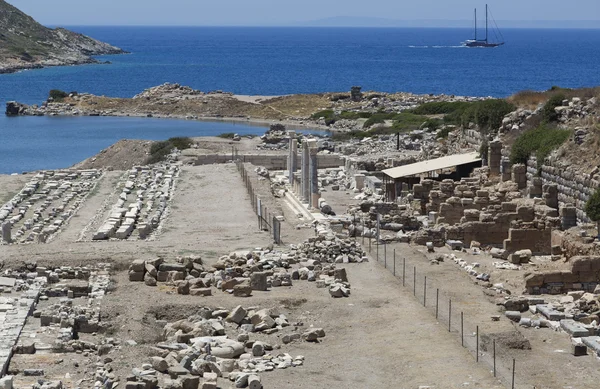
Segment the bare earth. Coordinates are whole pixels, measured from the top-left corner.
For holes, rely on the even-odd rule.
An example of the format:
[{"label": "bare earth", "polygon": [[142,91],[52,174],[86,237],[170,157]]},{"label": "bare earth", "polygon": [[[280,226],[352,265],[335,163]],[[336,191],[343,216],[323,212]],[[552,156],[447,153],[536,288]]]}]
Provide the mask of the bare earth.
[{"label": "bare earth", "polygon": [[[345,265],[352,288],[352,296],[344,299],[332,299],[326,291],[306,282],[296,282],[289,288],[275,288],[268,292],[255,292],[252,297],[241,299],[219,291],[212,297],[181,296],[167,290],[127,281],[127,267],[133,259],[145,259],[160,255],[170,259],[181,255],[200,254],[208,265],[231,251],[263,247],[273,243],[268,233],[260,231],[245,188],[234,164],[183,166],[169,213],[156,235],[147,241],[89,241],[90,232],[103,220],[114,199],[116,186],[125,172],[117,171],[107,172],[75,216],[58,236],[47,244],[10,245],[0,246],[0,256],[5,268],[20,266],[26,261],[36,260],[39,266],[50,264],[71,265],[92,264],[102,261],[113,262],[115,288],[103,301],[103,319],[110,323],[113,336],[123,341],[135,339],[137,346],[127,346],[110,355],[117,375],[123,378],[146,361],[150,346],[156,341],[160,330],[151,323],[154,318],[176,320],[187,316],[200,306],[232,308],[237,305],[266,307],[277,306],[293,320],[325,329],[327,336],[319,343],[293,343],[281,346],[281,351],[306,357],[305,366],[262,374],[264,388],[504,388],[492,375],[488,364],[477,363],[469,349],[462,347],[456,328],[462,310],[466,319],[467,342],[474,342],[475,325],[479,325],[481,333],[522,332],[531,342],[533,350],[510,350],[509,354],[498,355],[502,366],[508,366],[511,357],[518,359],[517,388],[593,388],[600,377],[597,371],[597,361],[591,356],[575,358],[567,352],[570,346],[567,336],[550,330],[520,329],[504,318],[498,322],[491,322],[490,316],[499,313],[493,299],[484,295],[481,287],[452,262],[431,265],[422,249],[400,244],[387,247],[388,269],[374,259],[367,263]],[[75,354],[67,358],[79,359],[78,368],[73,368],[75,360],[65,360],[62,364],[46,366],[47,374],[60,377],[69,372],[73,382],[94,370],[95,356],[82,357]],[[314,234],[311,228],[295,228],[299,223],[294,212],[283,203],[278,203],[286,219],[282,227],[282,236],[286,244],[300,242]],[[400,273],[400,258],[406,258],[410,277],[413,265],[417,267],[419,278],[416,299],[410,287],[403,288],[401,279],[391,275],[392,251],[396,249],[398,277]],[[7,200],[28,180],[28,176],[0,176],[0,199]],[[351,193],[327,191],[324,195],[337,213],[343,213],[348,205],[354,203]],[[440,288],[441,314],[438,322],[432,310],[435,288]],[[447,330],[447,298],[453,298],[454,309],[452,334]],[[422,305],[422,278],[428,275],[429,293],[427,308]],[[229,381],[219,380],[220,388],[234,387]],[[469,259],[484,263],[490,259],[478,257]],[[23,364],[25,356],[15,362]],[[377,252],[373,244],[372,256]]]}]

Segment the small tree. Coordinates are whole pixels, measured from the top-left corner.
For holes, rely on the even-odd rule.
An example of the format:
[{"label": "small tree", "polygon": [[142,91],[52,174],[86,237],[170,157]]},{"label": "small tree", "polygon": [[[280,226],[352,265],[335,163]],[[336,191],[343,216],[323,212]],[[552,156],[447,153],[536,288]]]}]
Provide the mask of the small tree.
[{"label": "small tree", "polygon": [[600,188],[598,188],[592,195],[587,202],[585,206],[585,212],[589,218],[597,223],[598,230],[600,235]]}]

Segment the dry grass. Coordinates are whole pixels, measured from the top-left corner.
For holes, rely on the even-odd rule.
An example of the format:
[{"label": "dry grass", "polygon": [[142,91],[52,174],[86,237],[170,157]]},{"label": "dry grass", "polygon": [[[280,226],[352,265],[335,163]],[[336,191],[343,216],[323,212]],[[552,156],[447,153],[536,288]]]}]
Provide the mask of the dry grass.
[{"label": "dry grass", "polygon": [[545,91],[539,92],[530,90],[526,90],[519,92],[508,98],[508,101],[519,107],[531,109],[535,109],[539,105],[544,103],[553,96],[562,94],[568,99],[575,97],[579,97],[583,99],[587,99],[600,96],[600,87],[594,87],[592,88],[567,89],[555,88]]}]

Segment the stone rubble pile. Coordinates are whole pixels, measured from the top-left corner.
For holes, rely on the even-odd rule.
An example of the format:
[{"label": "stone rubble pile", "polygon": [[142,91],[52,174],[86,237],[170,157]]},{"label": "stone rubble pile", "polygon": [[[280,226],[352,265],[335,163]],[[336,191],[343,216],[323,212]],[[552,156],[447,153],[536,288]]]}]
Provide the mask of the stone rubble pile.
[{"label": "stone rubble pile", "polygon": [[167,82],[167,83],[153,87],[149,88],[134,96],[133,99],[166,99],[184,96],[191,96],[204,95],[204,92],[192,88],[187,86],[183,86],[176,83],[172,84]]},{"label": "stone rubble pile", "polygon": [[587,117],[595,108],[597,102],[597,98],[595,97],[585,100],[578,97],[574,97],[570,100],[567,99],[563,100],[562,105],[555,108],[555,110],[560,116],[558,120],[565,123],[573,119],[579,119]]},{"label": "stone rubble pile", "polygon": [[314,282],[318,288],[328,288],[331,297],[349,297],[351,287],[344,268],[336,268],[335,263],[361,262],[366,260],[365,254],[355,241],[343,240],[332,241],[322,237],[312,238],[297,246],[292,245],[291,250],[275,251],[271,249],[232,253],[221,257],[213,266],[205,266],[200,256],[190,256],[179,258],[177,262],[168,262],[160,258],[133,261],[129,269],[129,280],[133,282],[143,282],[149,286],[155,286],[162,282],[173,286],[179,294],[199,296],[212,296],[213,289],[232,294],[237,297],[248,297],[255,291],[266,291],[272,288],[292,286],[294,281],[303,280]]},{"label": "stone rubble pile", "polygon": [[572,291],[562,297],[547,301],[543,298],[526,296],[516,297],[509,297],[499,300],[497,304],[503,306],[506,311],[504,313],[506,317],[523,327],[540,328],[548,328],[568,334],[572,340],[572,352],[574,356],[586,355],[589,349],[600,358],[600,303],[599,299],[600,287],[593,293],[581,291]]},{"label": "stone rubble pile", "polygon": [[122,185],[121,193],[117,201],[113,206],[107,219],[92,237],[93,240],[120,239],[134,238],[139,239],[145,239],[158,228],[166,214],[170,199],[172,198],[176,180],[179,174],[180,166],[179,162],[165,162],[154,166],[135,167],[128,172],[127,180]]},{"label": "stone rubble pile", "polygon": [[108,273],[110,264],[98,264],[95,268],[83,267],[65,267],[49,268],[38,266],[34,263],[26,263],[25,268],[13,270],[8,269],[0,279],[0,286],[5,297],[0,298],[1,323],[0,330],[0,371],[12,374],[4,381],[19,388],[31,376],[41,377],[37,387],[46,388],[60,388],[63,384],[59,381],[48,381],[44,379],[44,370],[27,368],[29,363],[28,355],[37,354],[54,354],[82,352],[97,353],[100,345],[78,339],[78,333],[95,333],[101,328],[100,317],[100,304],[110,284]]},{"label": "stone rubble pile", "polygon": [[183,320],[165,324],[162,335],[163,341],[154,346],[153,355],[141,368],[134,368],[131,375],[127,377],[126,388],[131,388],[216,389],[219,379],[228,379],[238,388],[260,389],[262,386],[259,374],[279,369],[285,369],[303,366],[304,356],[293,357],[289,354],[275,351],[282,347],[263,338],[275,331],[286,332],[280,337],[284,345],[296,341],[319,342],[325,335],[324,329],[311,327],[301,332],[302,322],[290,323],[287,317],[276,308],[246,308],[238,306],[231,310],[200,308],[198,313]]},{"label": "stone rubble pile", "polygon": [[77,211],[96,184],[101,176],[101,172],[97,170],[62,170],[58,171],[43,171],[38,173],[10,200],[0,208],[0,223],[2,229],[1,243],[45,243],[55,235],[70,219]]}]

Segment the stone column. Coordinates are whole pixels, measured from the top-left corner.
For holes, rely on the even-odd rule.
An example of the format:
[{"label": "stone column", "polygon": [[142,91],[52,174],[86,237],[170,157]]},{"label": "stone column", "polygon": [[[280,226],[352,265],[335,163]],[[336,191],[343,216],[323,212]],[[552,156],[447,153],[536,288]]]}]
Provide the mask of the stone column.
[{"label": "stone column", "polygon": [[512,166],[512,181],[516,183],[518,185],[518,189],[522,189],[526,188],[527,184],[527,172],[526,165],[522,164],[517,164]]},{"label": "stone column", "polygon": [[302,140],[302,150],[301,173],[301,179],[302,183],[301,196],[302,201],[310,203],[310,164],[309,145],[307,140]]},{"label": "stone column", "polygon": [[511,179],[511,166],[510,161],[507,157],[502,157],[501,164],[501,181],[503,182],[510,181]]},{"label": "stone column", "polygon": [[533,177],[531,181],[531,185],[528,190],[530,199],[531,198],[542,198],[543,192],[542,188],[543,184],[542,178],[540,177]]},{"label": "stone column", "polygon": [[1,227],[2,239],[3,242],[8,244],[12,242],[11,232],[12,224],[10,221],[7,221],[3,223]]},{"label": "stone column", "polygon": [[546,184],[544,185],[543,186],[543,198],[545,199],[546,205],[552,208],[557,209],[559,208],[558,191],[558,188],[556,184]]},{"label": "stone column", "polygon": [[289,183],[293,185],[293,178],[294,180],[293,174],[296,170],[297,158],[297,141],[295,137],[295,131],[289,131],[289,146],[288,167]]},{"label": "stone column", "polygon": [[502,155],[502,144],[499,140],[495,140],[490,142],[488,152],[488,166],[490,169],[490,174],[494,176],[500,174],[500,170]]},{"label": "stone column", "polygon": [[577,227],[577,209],[571,204],[567,204],[560,208],[561,226],[563,230],[566,230],[573,227]]},{"label": "stone column", "polygon": [[364,187],[365,179],[365,175],[363,174],[356,174],[354,175],[355,185],[355,189],[360,190],[362,190]]},{"label": "stone column", "polygon": [[316,140],[312,139],[308,140],[308,144],[310,159],[310,206],[313,208],[318,208],[318,201],[320,197],[318,183],[318,149]]}]

